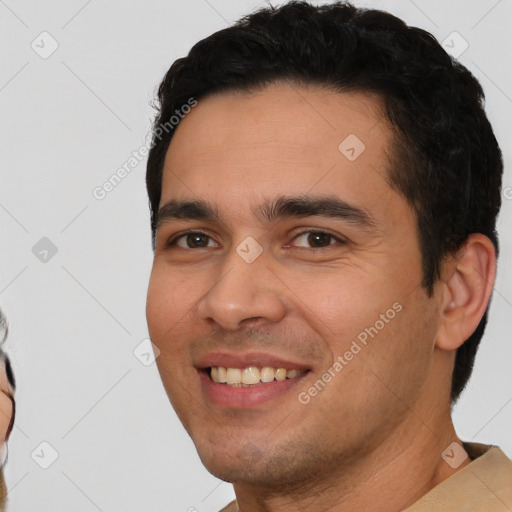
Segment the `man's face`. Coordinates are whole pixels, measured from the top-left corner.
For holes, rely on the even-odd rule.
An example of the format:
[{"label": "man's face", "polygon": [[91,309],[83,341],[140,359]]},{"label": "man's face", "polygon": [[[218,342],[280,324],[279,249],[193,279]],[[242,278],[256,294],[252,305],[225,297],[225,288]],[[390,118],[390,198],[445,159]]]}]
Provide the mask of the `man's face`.
[{"label": "man's face", "polygon": [[[428,297],[421,285],[422,271],[415,216],[405,199],[387,183],[392,135],[377,98],[357,93],[333,93],[317,87],[299,87],[280,84],[252,94],[224,93],[206,98],[181,122],[173,138],[165,162],[154,265],[148,291],[147,316],[151,339],[161,352],[156,361],[167,393],[208,470],[227,481],[277,486],[321,474],[376,448],[406,419],[428,382],[439,313],[438,299]],[[240,386],[240,370],[251,367],[244,375],[245,382],[261,379],[259,384]],[[179,207],[182,202],[197,202],[196,206]],[[196,207],[199,203],[210,206],[211,210]]]}]

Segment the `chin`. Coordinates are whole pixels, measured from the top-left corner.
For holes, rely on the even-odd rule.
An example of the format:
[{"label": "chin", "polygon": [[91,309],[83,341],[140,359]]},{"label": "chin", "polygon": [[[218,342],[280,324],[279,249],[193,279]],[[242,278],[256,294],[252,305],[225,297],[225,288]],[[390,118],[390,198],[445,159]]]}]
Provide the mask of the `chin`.
[{"label": "chin", "polygon": [[213,475],[220,479],[236,485],[248,485],[265,487],[269,491],[281,492],[285,488],[291,491],[303,488],[304,484],[326,469],[326,462],[314,446],[300,450],[288,443],[285,447],[265,445],[263,449],[249,441],[244,444],[236,445],[232,444],[223,451],[219,448],[212,450],[210,446],[203,450],[199,448],[198,453],[206,469]]}]

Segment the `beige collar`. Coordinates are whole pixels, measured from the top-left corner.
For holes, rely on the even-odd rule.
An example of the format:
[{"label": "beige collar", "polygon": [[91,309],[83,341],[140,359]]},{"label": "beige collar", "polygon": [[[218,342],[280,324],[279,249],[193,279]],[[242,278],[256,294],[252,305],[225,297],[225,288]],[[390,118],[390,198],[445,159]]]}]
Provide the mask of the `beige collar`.
[{"label": "beige collar", "polygon": [[475,459],[471,463],[442,482],[427,493],[414,504],[403,512],[423,512],[440,510],[448,512],[454,511],[461,512],[503,511],[512,510],[512,463],[498,447],[472,443],[464,443],[464,447],[471,458]]}]

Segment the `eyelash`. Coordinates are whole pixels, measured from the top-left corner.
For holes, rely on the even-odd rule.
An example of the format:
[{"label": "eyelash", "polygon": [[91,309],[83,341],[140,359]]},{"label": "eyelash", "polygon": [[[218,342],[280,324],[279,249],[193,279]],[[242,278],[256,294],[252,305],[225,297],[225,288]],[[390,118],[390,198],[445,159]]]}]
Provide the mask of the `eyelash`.
[{"label": "eyelash", "polygon": [[[323,230],[315,229],[306,230],[299,233],[294,236],[293,240],[295,240],[301,236],[308,234],[312,234],[314,235],[319,234],[326,235],[340,244],[343,245],[347,243],[347,241],[327,231]],[[207,237],[213,241],[213,238],[201,231],[190,230],[180,234],[169,240],[167,244],[167,248],[174,246],[176,246],[177,241],[189,235],[202,235]],[[319,250],[320,249],[324,249],[331,246],[336,244],[330,244],[324,247],[309,247],[309,249]],[[187,248],[187,250],[192,250],[195,248]],[[303,249],[306,247],[298,247]],[[284,247],[290,247],[288,245]]]}]

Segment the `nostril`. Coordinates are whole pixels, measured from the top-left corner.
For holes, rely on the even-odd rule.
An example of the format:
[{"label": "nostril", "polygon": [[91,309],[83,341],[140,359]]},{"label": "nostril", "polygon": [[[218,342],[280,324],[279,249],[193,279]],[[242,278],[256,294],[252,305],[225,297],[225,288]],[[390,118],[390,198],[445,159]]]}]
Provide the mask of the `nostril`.
[{"label": "nostril", "polygon": [[262,319],[262,317],[251,317],[246,319],[245,319],[240,323],[248,323],[258,321]]}]

